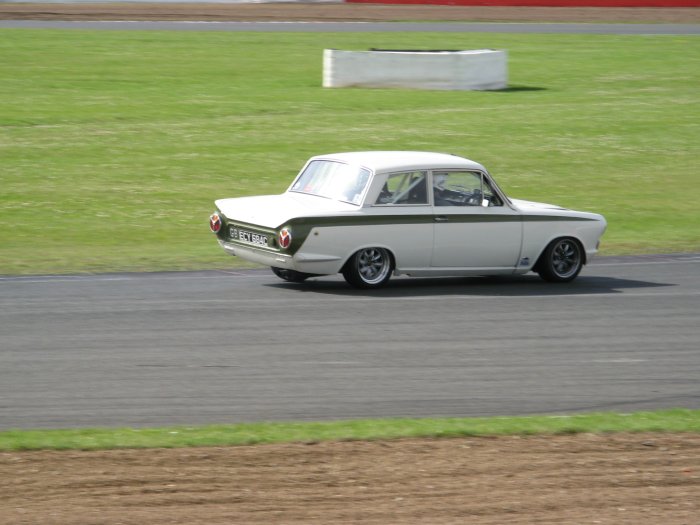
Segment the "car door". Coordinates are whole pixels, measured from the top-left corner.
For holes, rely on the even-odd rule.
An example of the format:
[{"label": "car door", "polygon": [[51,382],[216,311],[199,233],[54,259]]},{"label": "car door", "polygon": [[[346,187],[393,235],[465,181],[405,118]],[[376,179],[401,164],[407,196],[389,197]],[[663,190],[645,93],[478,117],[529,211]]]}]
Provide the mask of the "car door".
[{"label": "car door", "polygon": [[487,175],[477,171],[455,170],[436,170],[431,173],[432,177],[432,195],[434,230],[433,252],[431,264],[432,268],[497,269],[517,268],[520,253],[522,238],[522,221],[521,214],[510,207],[490,183]]},{"label": "car door", "polygon": [[394,253],[397,270],[428,269],[432,257],[433,237],[433,212],[430,202],[428,187],[428,170],[410,170],[382,175],[379,183],[381,190],[375,198],[372,205],[365,210],[370,226],[363,227],[362,240],[364,245],[386,247]]}]

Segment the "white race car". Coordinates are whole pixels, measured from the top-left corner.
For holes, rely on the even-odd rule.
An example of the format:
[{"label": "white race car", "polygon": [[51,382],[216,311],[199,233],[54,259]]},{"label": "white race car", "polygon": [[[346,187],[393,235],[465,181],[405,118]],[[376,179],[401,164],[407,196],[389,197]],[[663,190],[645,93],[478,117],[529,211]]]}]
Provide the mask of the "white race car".
[{"label": "white race car", "polygon": [[408,151],[369,151],[314,156],[310,159],[285,193],[276,195],[221,199],[215,202],[217,210],[210,218],[210,228],[225,251],[248,261],[270,266],[277,276],[290,282],[301,282],[310,277],[341,273],[353,287],[372,288],[383,286],[393,275],[428,276],[507,275],[535,272],[549,282],[569,282],[578,275],[582,267],[597,251],[607,223],[600,214],[568,210],[557,206],[507,198],[481,164],[450,154]]}]

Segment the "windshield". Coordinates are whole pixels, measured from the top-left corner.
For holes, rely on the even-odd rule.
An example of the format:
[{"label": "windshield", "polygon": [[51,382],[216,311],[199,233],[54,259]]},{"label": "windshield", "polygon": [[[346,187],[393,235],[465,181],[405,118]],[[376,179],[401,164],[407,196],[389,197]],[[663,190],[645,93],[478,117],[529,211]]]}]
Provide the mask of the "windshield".
[{"label": "windshield", "polygon": [[314,195],[359,205],[370,177],[370,173],[368,169],[332,161],[317,160],[309,163],[293,185],[290,191]]}]

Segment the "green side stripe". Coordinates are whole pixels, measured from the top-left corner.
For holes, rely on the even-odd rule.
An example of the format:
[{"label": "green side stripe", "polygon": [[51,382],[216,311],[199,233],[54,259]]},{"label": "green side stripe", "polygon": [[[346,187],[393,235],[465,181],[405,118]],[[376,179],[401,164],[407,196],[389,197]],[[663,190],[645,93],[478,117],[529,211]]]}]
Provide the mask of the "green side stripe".
[{"label": "green side stripe", "polygon": [[[595,221],[595,219],[579,217],[568,217],[545,215],[493,215],[485,213],[475,214],[442,214],[433,212],[429,214],[397,215],[344,215],[301,217],[295,218],[279,225],[277,229],[271,229],[252,224],[225,218],[224,225],[219,233],[219,237],[230,242],[228,235],[228,227],[232,225],[256,233],[262,233],[270,236],[270,243],[276,243],[276,235],[278,230],[285,226],[292,228],[292,243],[290,247],[282,252],[291,255],[297,252],[314,227],[341,227],[387,225],[450,224],[468,224],[518,222]],[[434,219],[441,216],[447,217],[447,221],[439,223]],[[276,248],[270,248],[270,251],[281,251]]]},{"label": "green side stripe", "polygon": [[478,223],[501,222],[521,222],[592,221],[596,219],[577,217],[567,217],[543,215],[501,215],[479,214],[448,214],[432,213],[434,214],[413,215],[370,216],[366,215],[306,217],[292,219],[284,225],[310,225],[314,227],[331,227],[377,225],[398,224],[422,224],[435,222],[435,217],[448,217],[447,223]]},{"label": "green side stripe", "polygon": [[558,221],[571,222],[590,222],[588,221],[594,222],[598,219],[579,217],[566,217],[543,215],[523,215],[522,218],[523,222],[554,222]]}]

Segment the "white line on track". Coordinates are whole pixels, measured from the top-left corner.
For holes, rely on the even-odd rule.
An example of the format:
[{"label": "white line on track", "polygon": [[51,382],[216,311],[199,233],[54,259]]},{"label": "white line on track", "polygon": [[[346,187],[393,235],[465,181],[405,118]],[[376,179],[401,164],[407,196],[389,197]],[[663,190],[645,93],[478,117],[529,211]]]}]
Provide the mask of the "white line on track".
[{"label": "white line on track", "polygon": [[263,275],[256,276],[254,271],[244,272],[237,272],[221,271],[220,274],[204,275],[187,275],[187,271],[181,274],[165,275],[142,273],[132,276],[125,275],[123,276],[83,275],[63,276],[10,276],[0,277],[0,282],[13,282],[33,284],[40,283],[90,282],[137,281],[135,280],[152,279],[202,280],[211,279],[221,279],[223,275],[239,277],[245,276],[247,278],[263,277]]}]

